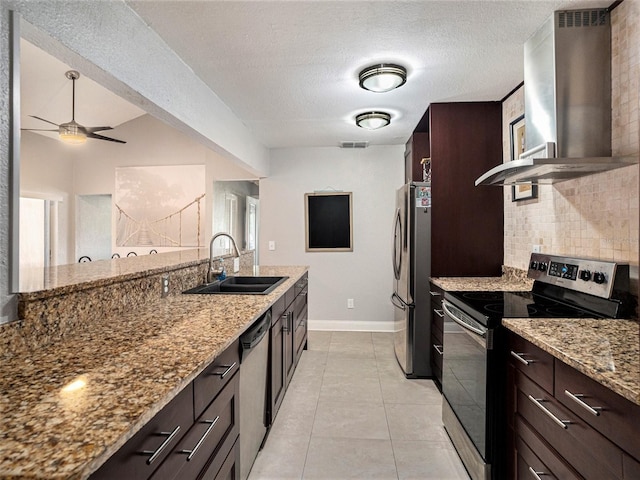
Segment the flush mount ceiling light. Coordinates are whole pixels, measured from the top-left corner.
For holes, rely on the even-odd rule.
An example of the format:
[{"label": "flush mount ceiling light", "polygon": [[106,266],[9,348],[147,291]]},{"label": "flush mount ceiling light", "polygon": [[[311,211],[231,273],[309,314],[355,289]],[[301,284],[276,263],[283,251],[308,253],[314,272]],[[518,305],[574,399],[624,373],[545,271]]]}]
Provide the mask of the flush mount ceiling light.
[{"label": "flush mount ceiling light", "polygon": [[386,126],[390,124],[391,116],[389,113],[376,111],[367,112],[360,114],[355,117],[356,125],[362,128],[373,130],[381,128]]},{"label": "flush mount ceiling light", "polygon": [[399,65],[391,64],[377,64],[369,67],[361,71],[359,75],[359,83],[361,88],[378,93],[387,92],[401,86],[406,82],[407,72],[405,68]]}]

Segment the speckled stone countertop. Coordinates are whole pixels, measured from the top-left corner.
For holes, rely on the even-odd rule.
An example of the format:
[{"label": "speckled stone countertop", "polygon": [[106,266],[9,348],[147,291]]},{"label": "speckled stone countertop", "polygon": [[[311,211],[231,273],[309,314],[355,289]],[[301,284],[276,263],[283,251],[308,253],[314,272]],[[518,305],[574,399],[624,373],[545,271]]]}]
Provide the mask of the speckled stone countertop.
[{"label": "speckled stone countertop", "polygon": [[30,299],[58,295],[82,288],[108,285],[112,283],[138,277],[142,274],[146,276],[171,270],[177,265],[182,267],[199,264],[209,258],[209,250],[204,248],[169,252],[156,255],[143,255],[135,257],[128,257],[122,261],[102,260],[85,263],[78,263],[45,268],[27,269],[20,272],[20,280],[19,291],[23,298]]},{"label": "speckled stone countertop", "polygon": [[[0,479],[84,479],[99,467],[242,333],[307,271],[307,267],[261,267],[255,275],[288,276],[288,280],[267,295],[175,295],[146,304],[116,318],[106,318],[93,328],[85,330],[45,347],[26,358],[18,356],[3,363],[0,378]],[[64,388],[74,382],[82,387],[73,390]]]},{"label": "speckled stone countertop", "polygon": [[432,277],[431,280],[434,284],[447,291],[527,291],[531,290],[533,284],[533,280],[527,279],[517,279],[504,276],[502,277]]},{"label": "speckled stone countertop", "polygon": [[636,404],[640,405],[640,324],[634,320],[610,319],[503,319],[502,323],[509,329],[538,346],[555,357]]}]

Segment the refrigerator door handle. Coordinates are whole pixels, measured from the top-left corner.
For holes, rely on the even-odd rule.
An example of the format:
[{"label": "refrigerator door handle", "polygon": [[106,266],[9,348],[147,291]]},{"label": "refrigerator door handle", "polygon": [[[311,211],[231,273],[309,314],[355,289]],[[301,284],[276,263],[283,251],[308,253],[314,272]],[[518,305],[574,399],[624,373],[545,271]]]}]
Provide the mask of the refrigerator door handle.
[{"label": "refrigerator door handle", "polygon": [[397,209],[395,218],[394,227],[394,236],[393,257],[392,255],[394,275],[396,280],[400,279],[402,256],[402,223],[400,209]]},{"label": "refrigerator door handle", "polygon": [[404,310],[412,308],[414,308],[414,304],[408,304],[400,297],[394,292],[391,297],[391,301],[394,306],[404,311]]}]

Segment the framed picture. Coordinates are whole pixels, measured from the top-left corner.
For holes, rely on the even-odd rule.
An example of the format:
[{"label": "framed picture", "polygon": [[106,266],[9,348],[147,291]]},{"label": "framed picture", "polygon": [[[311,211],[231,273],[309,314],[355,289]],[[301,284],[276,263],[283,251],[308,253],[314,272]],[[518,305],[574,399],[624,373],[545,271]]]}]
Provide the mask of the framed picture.
[{"label": "framed picture", "polygon": [[306,252],[353,252],[352,198],[352,192],[323,192],[321,193],[305,193]]},{"label": "framed picture", "polygon": [[[525,123],[524,114],[510,122],[510,152],[511,160],[517,160],[521,154],[525,151]],[[527,184],[512,185],[512,201],[517,201],[535,198],[537,198],[537,185],[533,183],[525,183]]]}]

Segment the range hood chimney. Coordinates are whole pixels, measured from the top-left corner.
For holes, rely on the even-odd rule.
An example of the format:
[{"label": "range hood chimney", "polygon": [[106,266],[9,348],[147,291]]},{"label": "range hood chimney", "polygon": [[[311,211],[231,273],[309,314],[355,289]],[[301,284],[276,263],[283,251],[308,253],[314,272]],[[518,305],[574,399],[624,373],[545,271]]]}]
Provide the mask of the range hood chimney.
[{"label": "range hood chimney", "polygon": [[511,185],[528,182],[553,183],[639,163],[637,156],[611,157],[611,36],[610,13],[606,8],[555,12],[524,45],[525,133],[525,151],[516,160],[498,165],[477,179],[475,185]]}]

